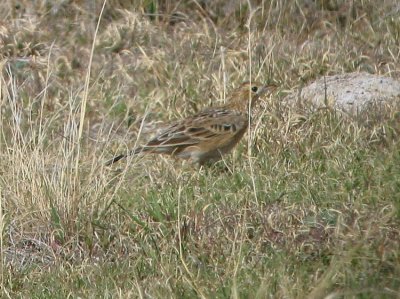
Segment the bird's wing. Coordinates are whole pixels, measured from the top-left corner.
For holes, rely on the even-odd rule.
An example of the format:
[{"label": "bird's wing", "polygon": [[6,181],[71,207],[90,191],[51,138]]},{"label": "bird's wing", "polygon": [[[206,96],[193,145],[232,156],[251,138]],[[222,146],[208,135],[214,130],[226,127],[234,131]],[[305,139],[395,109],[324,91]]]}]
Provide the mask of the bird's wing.
[{"label": "bird's wing", "polygon": [[169,149],[194,145],[211,139],[215,140],[219,139],[223,140],[232,137],[247,128],[248,119],[247,118],[247,114],[243,114],[237,111],[222,109],[214,109],[205,110],[196,115],[178,122],[173,123],[148,142],[142,149],[147,150],[155,149],[168,151]]}]

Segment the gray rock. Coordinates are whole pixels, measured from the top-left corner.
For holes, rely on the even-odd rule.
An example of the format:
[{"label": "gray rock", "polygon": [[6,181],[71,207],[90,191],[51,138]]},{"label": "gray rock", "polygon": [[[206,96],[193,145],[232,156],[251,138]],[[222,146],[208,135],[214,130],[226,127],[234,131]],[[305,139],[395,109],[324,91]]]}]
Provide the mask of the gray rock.
[{"label": "gray rock", "polygon": [[349,73],[339,75],[323,77],[304,87],[296,93],[290,94],[283,100],[289,103],[298,101],[311,103],[314,107],[322,107],[327,106],[334,107],[352,113],[358,113],[371,106],[371,104],[381,104],[400,100],[400,82],[392,78],[364,73]]}]

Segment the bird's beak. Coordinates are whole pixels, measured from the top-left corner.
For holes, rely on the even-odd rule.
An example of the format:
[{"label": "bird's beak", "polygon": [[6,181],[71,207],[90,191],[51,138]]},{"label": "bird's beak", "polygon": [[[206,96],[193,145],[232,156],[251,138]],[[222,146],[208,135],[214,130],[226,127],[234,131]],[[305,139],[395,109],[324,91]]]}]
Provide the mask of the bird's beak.
[{"label": "bird's beak", "polygon": [[265,94],[269,95],[276,90],[278,86],[274,84],[267,84],[269,85],[264,85],[260,90],[258,93],[258,96],[261,96]]}]

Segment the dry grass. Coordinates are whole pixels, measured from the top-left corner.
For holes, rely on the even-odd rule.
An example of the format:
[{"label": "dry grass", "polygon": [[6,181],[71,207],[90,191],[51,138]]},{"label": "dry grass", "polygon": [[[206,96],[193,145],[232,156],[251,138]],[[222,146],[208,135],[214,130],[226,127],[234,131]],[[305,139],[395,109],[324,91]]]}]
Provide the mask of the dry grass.
[{"label": "dry grass", "polygon": [[[306,107],[289,108],[279,101],[287,93],[323,75],[354,71],[366,71],[399,78],[400,11],[396,1],[354,1],[351,6],[344,1],[222,1],[108,1],[101,16],[102,3],[90,1],[10,1],[0,4],[1,108],[0,112],[1,280],[3,297],[56,298],[74,297],[173,298],[400,298],[400,189],[399,104],[374,110],[359,118],[345,116],[329,109],[310,112]],[[203,107],[223,100],[229,89],[248,79],[280,84],[280,90],[262,105],[254,122],[251,136],[223,161],[210,168],[200,169],[183,162],[161,157],[135,157],[112,168],[104,168],[104,162],[116,153],[130,148],[136,143],[142,122],[173,119],[196,112]]]}]

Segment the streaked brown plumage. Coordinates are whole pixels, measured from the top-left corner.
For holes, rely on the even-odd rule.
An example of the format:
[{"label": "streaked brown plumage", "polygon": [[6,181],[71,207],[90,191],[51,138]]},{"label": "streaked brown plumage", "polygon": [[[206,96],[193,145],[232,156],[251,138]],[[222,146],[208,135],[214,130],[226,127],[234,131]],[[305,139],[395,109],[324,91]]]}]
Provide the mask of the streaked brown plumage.
[{"label": "streaked brown plumage", "polygon": [[230,151],[240,140],[248,128],[249,119],[248,112],[250,107],[251,109],[262,94],[275,90],[275,86],[264,86],[257,82],[245,82],[230,95],[226,105],[208,108],[199,113],[184,119],[173,122],[166,126],[153,138],[144,145],[134,149],[127,154],[123,154],[115,157],[105,164],[110,165],[128,156],[143,153],[165,154],[184,159],[189,159],[194,163],[198,163],[201,165],[210,160],[215,161],[220,159],[222,155]]}]

